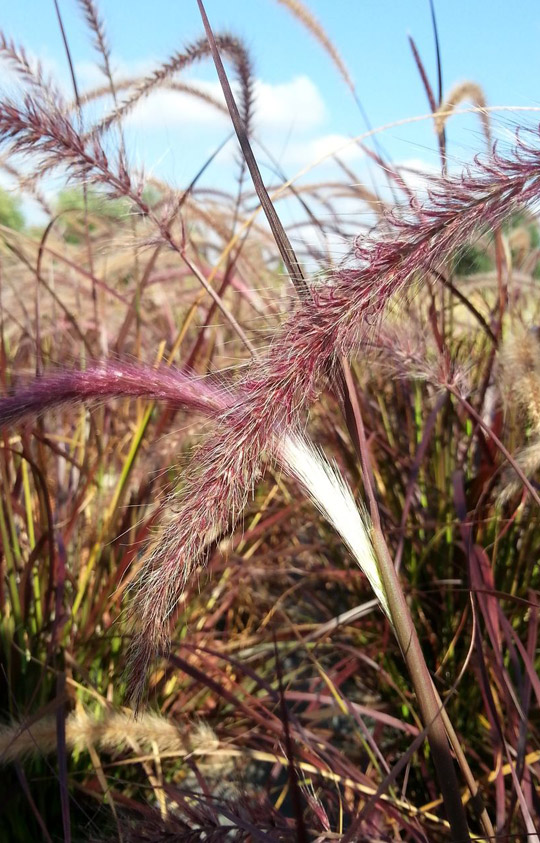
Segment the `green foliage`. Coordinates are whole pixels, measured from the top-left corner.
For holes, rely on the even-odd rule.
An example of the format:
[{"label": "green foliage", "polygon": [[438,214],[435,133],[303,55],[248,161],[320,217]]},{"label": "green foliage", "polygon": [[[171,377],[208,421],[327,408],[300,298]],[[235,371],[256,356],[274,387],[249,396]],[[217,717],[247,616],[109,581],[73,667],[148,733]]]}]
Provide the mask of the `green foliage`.
[{"label": "green foliage", "polygon": [[507,221],[502,226],[503,232],[510,233],[519,228],[525,228],[529,234],[530,238],[530,244],[531,248],[538,248],[540,244],[540,233],[538,225],[538,221],[525,211],[520,210],[511,215]]},{"label": "green foliage", "polygon": [[[111,199],[96,189],[88,189],[86,193],[86,206],[89,214],[104,217],[110,219],[120,219],[129,212],[129,203],[123,199]],[[85,198],[82,188],[72,188],[63,190],[59,193],[56,204],[56,210],[58,213],[69,212],[84,212],[85,206]]]},{"label": "green foliage", "polygon": [[460,249],[454,257],[453,264],[453,270],[456,275],[461,276],[467,276],[482,272],[487,272],[493,268],[493,262],[487,253],[480,247],[472,244],[468,244]]},{"label": "green foliage", "polygon": [[56,200],[55,209],[56,213],[61,215],[64,227],[64,236],[67,242],[75,244],[80,243],[84,237],[85,227],[85,208],[87,214],[88,230],[91,235],[100,231],[104,224],[111,223],[120,224],[127,219],[130,212],[130,203],[124,199],[110,199],[100,191],[96,189],[87,189],[86,194],[86,205],[84,192],[82,188],[77,187],[67,189],[60,192]]},{"label": "green foliage", "polygon": [[20,209],[20,201],[5,190],[0,187],[0,225],[19,231],[23,229],[25,224],[24,217]]}]

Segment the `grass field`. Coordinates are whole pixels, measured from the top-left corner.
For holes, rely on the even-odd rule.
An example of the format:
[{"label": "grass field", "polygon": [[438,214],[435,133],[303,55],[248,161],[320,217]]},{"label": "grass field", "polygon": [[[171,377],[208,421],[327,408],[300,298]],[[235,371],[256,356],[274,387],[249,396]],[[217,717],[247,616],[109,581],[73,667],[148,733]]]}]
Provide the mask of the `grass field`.
[{"label": "grass field", "polygon": [[[18,79],[19,91],[0,94],[1,165],[42,208],[48,223],[26,227],[14,201],[2,193],[0,239],[0,568],[0,841],[385,841],[538,840],[540,805],[540,690],[538,640],[540,572],[540,351],[539,322],[540,234],[536,211],[540,190],[540,138],[526,126],[506,150],[492,148],[492,117],[478,84],[466,82],[438,98],[413,43],[419,82],[430,100],[441,171],[414,190],[405,172],[366,145],[381,186],[367,185],[340,159],[341,181],[288,181],[284,172],[264,186],[252,151],[253,79],[249,54],[240,40],[201,28],[201,38],[141,79],[115,80],[104,25],[92,0],[81,2],[109,86],[66,96],[13,41],[0,41],[1,56]],[[130,167],[120,126],[137,102],[163,86],[182,86],[182,71],[200,59],[215,63],[224,87],[234,78],[236,101],[227,105],[240,143],[234,192],[200,187],[200,174],[180,192]],[[477,113],[486,151],[458,173],[447,172],[446,143],[454,113],[465,107]],[[284,4],[298,17],[348,81],[339,54],[307,10],[292,1]],[[354,237],[339,210],[342,199],[357,202],[365,225]],[[53,172],[70,181],[52,203],[42,187]],[[286,232],[278,215],[285,196],[302,220]],[[330,245],[330,237],[351,243],[348,258],[333,263]]]}]

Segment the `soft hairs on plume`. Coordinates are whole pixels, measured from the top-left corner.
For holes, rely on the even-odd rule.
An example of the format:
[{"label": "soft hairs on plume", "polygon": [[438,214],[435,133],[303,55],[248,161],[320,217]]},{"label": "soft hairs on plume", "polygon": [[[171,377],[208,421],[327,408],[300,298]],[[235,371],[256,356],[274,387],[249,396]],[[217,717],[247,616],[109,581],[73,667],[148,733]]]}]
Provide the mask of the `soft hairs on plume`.
[{"label": "soft hairs on plume", "polygon": [[[94,746],[103,752],[118,753],[127,749],[149,751],[156,747],[160,753],[173,753],[178,756],[185,756],[189,754],[210,754],[218,748],[219,742],[209,726],[202,723],[187,726],[153,713],[145,713],[135,720],[129,712],[106,711],[99,717],[81,708],[67,715],[65,722],[66,747],[72,751],[83,751]],[[45,755],[58,751],[56,718],[46,717],[31,723],[0,724],[0,764],[5,764],[29,756]]]},{"label": "soft hairs on plume", "polygon": [[380,316],[391,297],[440,267],[444,260],[486,225],[496,227],[517,208],[540,198],[540,152],[518,135],[514,157],[503,158],[494,150],[492,157],[467,169],[461,177],[434,178],[426,204],[400,209],[387,216],[384,237],[358,240],[355,250],[358,267],[335,271],[327,285],[312,288],[312,296],[301,300],[264,355],[254,360],[240,383],[236,401],[217,415],[215,430],[198,451],[182,480],[183,494],[171,497],[171,516],[142,571],[140,592],[134,605],[136,624],[131,656],[132,693],[136,702],[141,696],[143,678],[154,655],[168,645],[168,621],[193,570],[202,559],[209,540],[235,523],[260,475],[263,455],[279,451],[278,443],[299,427],[325,376],[331,375],[340,356],[348,357],[357,350],[367,328]]},{"label": "soft hairs on plume", "polygon": [[[228,399],[208,411],[216,416],[215,429],[195,455],[182,480],[182,493],[170,496],[167,519],[141,574],[141,587],[133,604],[135,634],[131,656],[131,692],[139,700],[147,668],[154,655],[167,645],[169,619],[192,572],[203,558],[209,540],[235,524],[260,476],[264,456],[275,456],[285,438],[303,427],[307,411],[325,377],[332,376],[341,355],[347,357],[357,351],[367,329],[380,317],[390,298],[421,279],[423,273],[436,272],[447,257],[487,226],[494,228],[517,209],[540,198],[540,150],[517,134],[515,154],[503,158],[495,149],[489,159],[479,160],[460,177],[433,178],[428,199],[422,204],[416,201],[385,216],[378,235],[358,240],[355,251],[358,266],[333,272],[326,285],[314,286],[275,335],[269,350],[252,362]],[[39,152],[44,168],[62,165],[70,173],[104,185],[109,193],[126,197],[157,226],[162,240],[181,255],[181,246],[177,244],[164,221],[154,216],[142,198],[140,185],[131,182],[123,156],[110,160],[98,134],[80,137],[59,94],[54,92],[42,102],[29,94],[20,102],[6,98],[0,105],[0,136],[14,153]],[[13,403],[4,403],[5,421],[16,417]],[[39,412],[40,406],[27,394],[26,412]],[[99,396],[84,395],[82,399],[112,397],[105,389]],[[139,393],[155,397],[154,388]]]},{"label": "soft hairs on plume", "polygon": [[[238,396],[213,380],[199,378],[173,368],[162,366],[154,368],[138,364],[92,364],[88,369],[51,373],[18,390],[13,394],[0,398],[0,427],[62,405],[124,397],[144,397],[159,401],[164,401],[177,408],[200,412],[211,417],[225,410]],[[371,584],[385,612],[389,614],[387,603],[370,539],[367,514],[359,512],[350,489],[335,467],[299,433],[272,440],[272,455],[284,471],[297,480],[347,545]],[[156,594],[155,582],[151,593]],[[206,531],[207,540],[212,534]]]}]

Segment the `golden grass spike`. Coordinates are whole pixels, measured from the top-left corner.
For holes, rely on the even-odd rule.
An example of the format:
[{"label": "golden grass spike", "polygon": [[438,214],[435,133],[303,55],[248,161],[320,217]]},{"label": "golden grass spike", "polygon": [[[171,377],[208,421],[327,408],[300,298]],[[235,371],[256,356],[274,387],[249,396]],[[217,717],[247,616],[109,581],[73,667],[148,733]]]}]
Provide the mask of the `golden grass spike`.
[{"label": "golden grass spike", "polygon": [[500,348],[499,355],[499,376],[502,393],[507,405],[513,402],[521,409],[527,412],[530,422],[536,432],[540,433],[540,342],[537,332],[523,328],[517,328],[507,334]]},{"label": "golden grass spike", "polygon": [[[536,435],[527,446],[521,449],[514,457],[516,463],[528,479],[540,469],[540,341],[536,331],[520,327],[508,332],[499,350],[499,382],[503,400],[507,409],[513,408],[517,411],[514,417],[523,424],[523,413],[525,413]],[[509,465],[503,472],[499,486],[497,502],[502,505],[515,495],[522,486],[521,480],[517,478],[513,469]]]},{"label": "golden grass spike", "polygon": [[351,91],[355,92],[354,84],[347,68],[337,49],[326,33],[321,25],[303,3],[298,0],[276,0],[289,10],[315,38],[327,53],[338,70],[340,74]]},{"label": "golden grass spike", "polygon": [[491,147],[492,142],[490,117],[486,109],[486,99],[483,90],[477,83],[467,80],[454,86],[435,114],[434,118],[437,134],[441,134],[449,118],[455,110],[457,106],[465,100],[470,100],[479,110],[478,112],[488,146]]},{"label": "golden grass spike", "polygon": [[[202,755],[214,753],[220,744],[212,729],[203,723],[198,723],[185,727],[157,714],[149,713],[142,714],[136,719],[129,712],[106,712],[99,718],[85,710],[70,713],[66,719],[66,745],[69,750],[87,751],[91,746],[109,754],[129,750],[133,742],[151,752],[155,747],[159,752],[183,756],[193,754]],[[46,717],[27,726],[23,723],[0,726],[0,763],[7,763],[28,756],[53,753],[57,745],[56,718]]]},{"label": "golden grass spike", "polygon": [[510,250],[512,263],[512,267],[522,268],[531,254],[533,248],[531,228],[525,223],[514,228],[508,235],[508,246]]},{"label": "golden grass spike", "polygon": [[[540,467],[540,438],[537,438],[534,442],[517,453],[514,457],[516,463],[520,467],[527,478],[531,479]],[[521,480],[517,477],[513,468],[507,467],[503,473],[500,484],[500,490],[497,500],[498,504],[504,504],[524,487]]]}]

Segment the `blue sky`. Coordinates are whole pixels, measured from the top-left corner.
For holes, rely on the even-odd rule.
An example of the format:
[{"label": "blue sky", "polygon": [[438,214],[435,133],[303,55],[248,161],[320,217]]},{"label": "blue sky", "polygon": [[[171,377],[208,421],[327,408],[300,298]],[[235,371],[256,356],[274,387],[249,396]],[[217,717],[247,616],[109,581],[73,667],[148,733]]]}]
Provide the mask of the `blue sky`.
[{"label": "blue sky", "polygon": [[[242,37],[253,59],[259,105],[256,134],[280,161],[288,175],[366,128],[362,115],[330,58],[280,1],[274,0],[206,0],[207,11],[215,32],[227,30]],[[435,48],[428,0],[310,0],[306,3],[337,47],[355,83],[357,94],[373,127],[428,112],[425,94],[406,36],[413,35],[431,80],[436,85]],[[512,4],[507,0],[435,0],[442,56],[444,93],[466,78],[482,86],[489,105],[539,106],[540,68],[540,10],[535,0],[524,0]],[[178,186],[185,185],[228,132],[227,120],[207,107],[176,94],[161,92],[141,105],[129,121],[127,132],[132,163]],[[203,33],[196,0],[104,0],[99,4],[119,78],[147,73],[153,66]],[[69,91],[68,71],[52,0],[20,0],[3,8],[1,18],[3,31],[39,56]],[[436,165],[436,140],[430,121],[390,129],[379,136],[385,151],[394,161]],[[76,0],[59,0],[81,89],[101,83],[89,34]],[[448,127],[450,152],[459,163],[484,148],[477,117],[455,117]],[[232,187],[233,151],[223,153],[206,176],[210,185]],[[216,75],[210,60],[196,65],[186,76],[217,94]],[[363,179],[368,164],[357,148],[351,147],[341,154]],[[495,127],[504,128],[513,117],[495,116]],[[325,164],[312,177],[329,178],[329,165]],[[539,121],[534,113],[519,118],[530,124]]]}]

